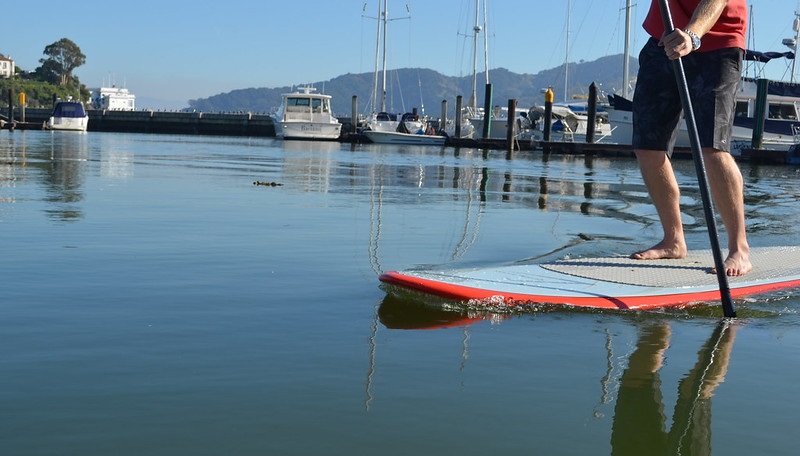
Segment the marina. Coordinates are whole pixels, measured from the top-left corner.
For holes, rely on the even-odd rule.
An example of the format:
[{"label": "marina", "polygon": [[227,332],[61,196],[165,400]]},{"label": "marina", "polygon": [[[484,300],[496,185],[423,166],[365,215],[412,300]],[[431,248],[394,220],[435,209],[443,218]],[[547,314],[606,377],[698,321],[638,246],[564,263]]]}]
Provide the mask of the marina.
[{"label": "marina", "polygon": [[[796,290],[736,301],[739,320],[721,328],[718,303],[664,311],[630,312],[540,308],[514,312],[483,312],[478,309],[419,304],[386,294],[377,277],[383,272],[429,265],[464,267],[502,262],[627,255],[659,237],[657,220],[633,158],[561,155],[481,149],[280,140],[276,138],[91,132],[87,134],[21,130],[0,132],[0,244],[5,260],[0,265],[4,373],[0,395],[3,454],[236,455],[477,454],[676,454],[663,435],[687,432],[719,454],[791,454],[800,442],[794,427],[800,416],[794,402],[779,399],[794,390],[800,372],[794,360],[800,347],[800,297]],[[752,246],[799,245],[796,166],[743,163],[748,227]],[[690,249],[706,249],[708,242],[692,163],[678,159],[676,164]],[[631,417],[652,431],[645,440],[631,425]]]},{"label": "marina", "polygon": [[[74,52],[81,76],[112,67],[136,79],[138,96],[110,82],[88,92],[71,70],[58,79],[79,85],[83,104],[35,94],[27,78],[45,76],[53,61],[32,57],[39,45],[30,20],[8,21],[10,41],[0,51],[0,77],[14,78],[0,98],[0,356],[3,368],[0,377],[0,455],[232,456],[475,455],[791,455],[797,452],[800,411],[792,399],[800,369],[800,256],[800,92],[775,93],[798,83],[777,84],[757,76],[741,87],[734,156],[742,173],[746,222],[753,270],[730,281],[737,316],[729,319],[709,248],[709,205],[688,144],[679,144],[672,155],[688,252],[687,259],[636,260],[629,257],[662,239],[661,223],[630,143],[629,36],[619,37],[623,15],[630,36],[632,1],[580,3],[572,30],[573,1],[497,7],[488,19],[487,0],[414,4],[415,27],[387,39],[388,24],[411,24],[412,6],[378,0],[363,3],[360,28],[351,6],[335,3],[234,2],[209,8],[159,2],[157,11],[123,4],[83,9],[75,22],[40,14],[37,29],[75,34],[87,53]],[[457,39],[472,43],[472,97],[464,104],[469,77],[443,76],[438,70],[470,52],[451,49],[456,20],[464,19]],[[604,58],[625,38],[623,87],[603,70],[623,66]],[[483,40],[485,95],[480,107],[477,62]],[[161,33],[119,33],[125,24],[142,24]],[[776,7],[748,1],[769,14],[767,25],[775,28]],[[794,41],[795,54],[800,40],[800,12],[795,12]],[[604,90],[623,95],[608,107]],[[386,70],[407,58],[407,71]],[[44,3],[40,11],[56,11],[64,5]],[[371,98],[358,104],[372,82]],[[728,245],[723,224],[718,239]]]}]

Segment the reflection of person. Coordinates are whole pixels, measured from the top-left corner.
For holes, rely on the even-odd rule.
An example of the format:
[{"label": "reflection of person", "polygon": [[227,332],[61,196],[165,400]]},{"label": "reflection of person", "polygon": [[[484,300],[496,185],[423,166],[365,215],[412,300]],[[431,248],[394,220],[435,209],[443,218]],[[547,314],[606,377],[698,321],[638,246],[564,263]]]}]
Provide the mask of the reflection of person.
[{"label": "reflection of person", "polygon": [[659,324],[643,328],[635,350],[630,356],[627,368],[621,377],[615,410],[611,442],[613,455],[672,455],[677,454],[710,455],[711,431],[711,398],[716,387],[724,381],[737,326],[722,322],[711,337],[699,351],[697,363],[681,381],[678,388],[678,396],[673,415],[673,425],[666,431],[660,380],[658,372],[662,364],[664,351],[669,347],[670,329],[666,324]]},{"label": "reflection of person", "polygon": [[652,0],[649,12],[644,22],[644,28],[651,36],[639,55],[639,71],[633,101],[633,145],[645,183],[658,213],[664,232],[664,238],[651,248],[635,253],[630,257],[637,259],[684,258],[687,253],[679,205],[680,191],[669,158],[674,143],[682,107],[672,61],[682,57],[704,160],[706,164],[711,193],[728,234],[728,255],[725,261],[725,273],[730,276],[744,275],[751,270],[745,224],[742,175],[730,153],[732,125],[735,111],[735,96],[740,78],[747,20],[746,0],[670,0],[671,10],[676,30],[665,34],[658,1]]}]

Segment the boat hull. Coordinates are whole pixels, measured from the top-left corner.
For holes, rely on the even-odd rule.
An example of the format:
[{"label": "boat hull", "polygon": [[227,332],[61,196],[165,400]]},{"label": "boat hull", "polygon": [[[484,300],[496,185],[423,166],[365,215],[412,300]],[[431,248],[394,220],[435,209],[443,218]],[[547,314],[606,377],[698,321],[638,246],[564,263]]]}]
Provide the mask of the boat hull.
[{"label": "boat hull", "polygon": [[392,144],[415,145],[424,145],[443,146],[446,141],[446,136],[407,133],[378,131],[367,130],[362,133],[372,142],[379,144]]},{"label": "boat hull", "polygon": [[278,122],[280,128],[276,135],[285,139],[300,139],[323,140],[339,140],[342,124],[303,122],[284,122]]},{"label": "boat hull", "polygon": [[[794,122],[766,120],[762,140],[763,148],[782,151],[787,151],[796,141],[795,136],[784,130],[788,127],[795,126]],[[610,141],[614,143],[631,145],[632,135],[632,112],[623,110],[609,109],[609,119],[613,127],[611,134]],[[740,152],[744,148],[751,147],[753,133],[752,126],[752,118],[741,118],[735,120],[732,132],[731,147],[731,152],[735,154]],[[675,146],[687,148],[691,146],[688,131],[685,122],[681,119]],[[795,125],[800,128],[800,121]]]},{"label": "boat hull", "polygon": [[87,117],[75,118],[50,117],[45,126],[45,128],[49,130],[72,131],[86,132],[88,125],[88,115]]}]

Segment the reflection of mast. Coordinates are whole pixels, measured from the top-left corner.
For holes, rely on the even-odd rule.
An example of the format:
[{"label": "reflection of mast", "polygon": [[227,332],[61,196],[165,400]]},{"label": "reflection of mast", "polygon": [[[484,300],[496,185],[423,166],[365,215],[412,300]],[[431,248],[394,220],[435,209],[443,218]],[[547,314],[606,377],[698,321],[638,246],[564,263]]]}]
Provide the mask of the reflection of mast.
[{"label": "reflection of mast", "polygon": [[[462,359],[459,371],[463,373],[466,367],[466,361],[468,358],[468,344],[470,337],[467,325],[463,326],[463,333],[464,337],[462,341]],[[463,381],[462,384],[463,387]]]},{"label": "reflection of mast", "polygon": [[[459,259],[477,239],[482,212],[479,205],[471,236],[470,231],[472,223],[471,217],[473,201],[473,181],[472,176],[474,173],[474,168],[470,168],[467,179],[467,203],[466,214],[463,233],[461,239],[454,250],[451,260]],[[481,173],[480,178],[474,181],[479,191],[482,186],[482,182],[484,178],[484,173]],[[458,168],[454,171],[458,174]]]},{"label": "reflection of mast", "polygon": [[369,341],[369,365],[366,378],[366,390],[365,411],[369,412],[371,403],[374,398],[372,392],[372,378],[375,372],[376,343],[376,339],[378,328],[378,324],[379,318],[378,313],[379,305],[376,305],[374,317],[371,326]]},{"label": "reflection of mast", "polygon": [[369,261],[372,269],[377,275],[383,272],[379,261],[378,244],[380,238],[382,223],[381,218],[383,189],[382,178],[383,174],[381,166],[377,170],[379,184],[377,190],[377,201],[376,198],[376,189],[375,185],[376,175],[376,170],[373,166],[371,169],[371,177],[370,205],[370,234],[368,252],[369,250]]},{"label": "reflection of mast", "polygon": [[607,370],[605,375],[601,380],[602,395],[600,402],[596,408],[595,406],[594,417],[599,418],[604,415],[598,410],[600,406],[608,405],[613,399],[612,385],[617,381],[615,370],[617,366],[614,361],[614,357],[612,343],[612,337],[607,327],[605,331],[606,337],[606,342],[605,346],[607,354],[606,363],[607,361]]}]

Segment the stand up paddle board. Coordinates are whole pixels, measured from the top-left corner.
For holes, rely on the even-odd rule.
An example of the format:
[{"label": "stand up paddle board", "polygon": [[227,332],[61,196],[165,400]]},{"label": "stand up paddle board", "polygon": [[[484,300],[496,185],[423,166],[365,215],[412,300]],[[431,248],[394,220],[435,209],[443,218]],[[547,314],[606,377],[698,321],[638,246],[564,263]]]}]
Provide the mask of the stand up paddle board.
[{"label": "stand up paddle board", "polygon": [[[685,259],[635,260],[623,257],[584,258],[529,264],[513,264],[489,267],[442,270],[426,269],[386,272],[379,277],[381,281],[404,290],[411,290],[436,297],[459,301],[503,303],[508,306],[531,304],[551,304],[595,308],[622,309],[649,309],[720,300],[719,283],[711,268],[714,262],[711,250],[691,251]],[[751,248],[752,271],[744,276],[729,277],[731,296],[735,298],[800,286],[800,247],[796,246]]]}]

